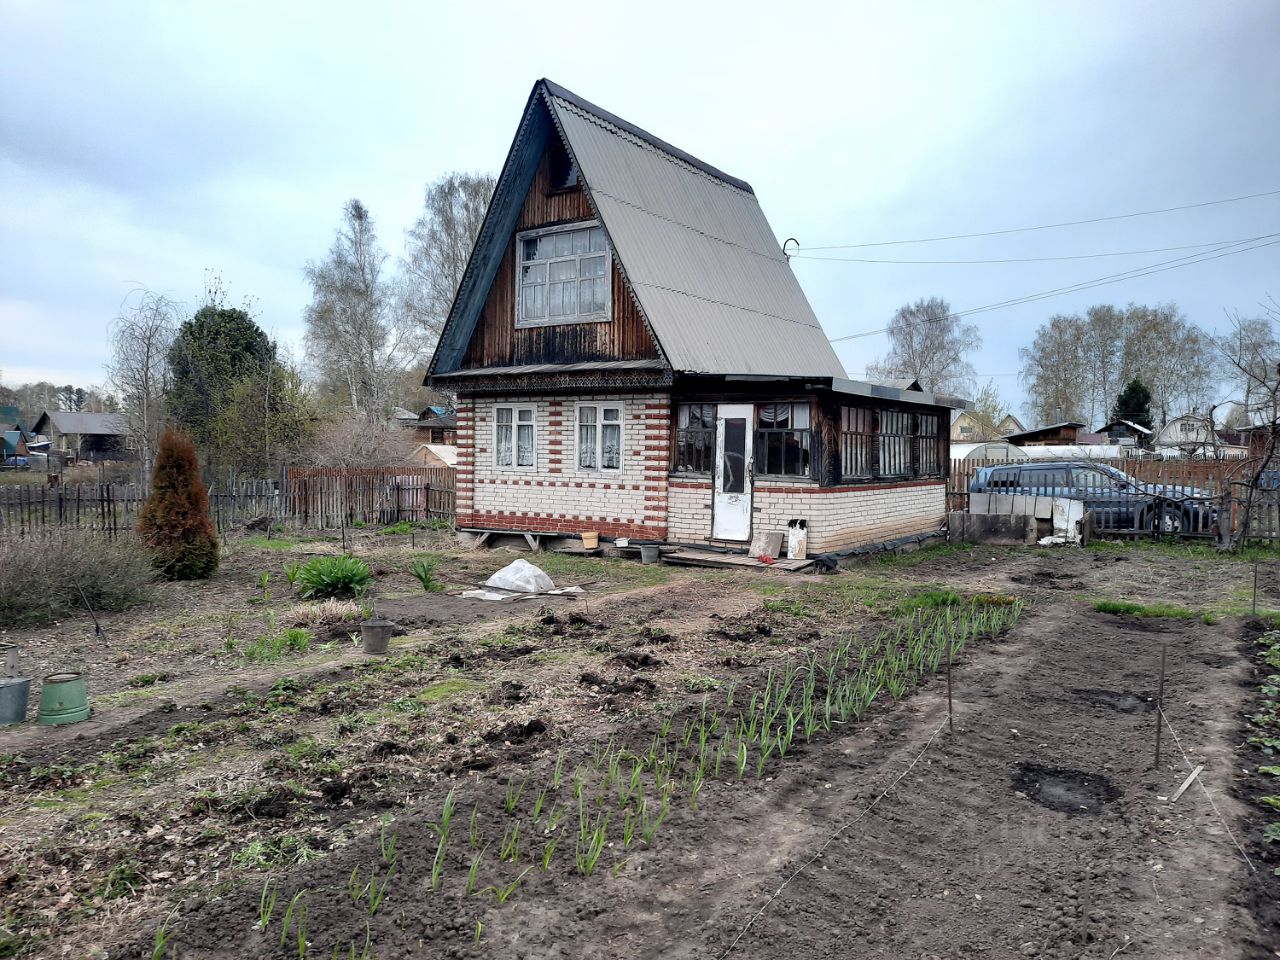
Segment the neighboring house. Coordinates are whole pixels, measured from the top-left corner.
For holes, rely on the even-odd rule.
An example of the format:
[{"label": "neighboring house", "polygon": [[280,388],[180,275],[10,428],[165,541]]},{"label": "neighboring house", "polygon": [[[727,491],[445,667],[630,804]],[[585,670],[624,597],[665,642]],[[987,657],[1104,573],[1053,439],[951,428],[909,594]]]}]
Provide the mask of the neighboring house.
[{"label": "neighboring house", "polygon": [[1072,445],[1078,443],[1080,431],[1085,427],[1085,423],[1068,421],[1034,429],[1021,431],[1003,436],[1002,439],[1012,444],[1023,447],[1032,446],[1049,446]]},{"label": "neighboring house", "polygon": [[1155,433],[1152,442],[1154,452],[1168,458],[1239,459],[1249,454],[1249,441],[1236,433],[1217,430],[1208,416],[1192,413],[1173,418]]},{"label": "neighboring house", "polygon": [[832,550],[938,528],[944,519],[949,413],[930,393],[848,380],[749,186],[543,79],[535,84],[428,372],[429,385],[457,395],[458,464],[457,505],[459,528],[571,535],[590,530],[603,536],[745,547],[756,531],[782,531],[790,520],[807,520],[810,550]]},{"label": "neighboring house", "polygon": [[457,444],[457,414],[434,415],[428,407],[421,417],[409,425],[424,442],[436,444]]},{"label": "neighboring house", "polygon": [[132,456],[125,421],[118,414],[56,411],[45,411],[34,425],[33,431],[50,442],[46,448],[51,454],[83,460],[110,460],[127,459]]},{"label": "neighboring house", "polygon": [[1022,422],[1012,414],[1006,414],[996,426],[996,435],[1003,437],[1012,434],[1024,433],[1026,429]]},{"label": "neighboring house", "polygon": [[406,458],[406,462],[419,466],[456,468],[458,460],[458,446],[449,444],[423,443],[418,445]]},{"label": "neighboring house", "polygon": [[1096,433],[1106,438],[1106,442],[1117,444],[1127,447],[1144,448],[1149,445],[1152,435],[1152,430],[1135,423],[1125,420],[1115,420],[1098,428]]},{"label": "neighboring house", "polygon": [[981,419],[972,410],[960,410],[952,418],[950,439],[954,443],[979,443],[996,440],[1010,434],[1023,432],[1026,428],[1011,414],[1007,414],[991,428],[985,428]]}]

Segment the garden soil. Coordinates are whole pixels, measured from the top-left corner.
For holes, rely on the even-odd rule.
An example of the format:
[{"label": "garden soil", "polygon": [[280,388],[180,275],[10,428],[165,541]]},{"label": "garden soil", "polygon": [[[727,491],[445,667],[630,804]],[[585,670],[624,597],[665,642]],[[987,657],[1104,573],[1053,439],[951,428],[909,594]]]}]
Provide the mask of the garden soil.
[{"label": "garden soil", "polygon": [[[530,610],[517,628],[486,622],[424,642],[422,655],[485,686],[486,716],[451,707],[429,761],[406,741],[369,744],[370,762],[331,791],[314,791],[312,831],[342,828],[351,838],[320,859],[270,871],[278,902],[266,933],[256,929],[266,872],[225,868],[147,908],[108,910],[99,924],[80,915],[73,935],[41,944],[36,956],[151,957],[163,923],[173,958],[297,957],[296,928],[282,938],[282,917],[295,893],[305,905],[306,957],[366,957],[636,958],[1105,958],[1259,958],[1280,956],[1275,904],[1233,837],[1268,875],[1255,844],[1261,814],[1235,797],[1243,713],[1253,696],[1244,617],[1216,621],[1121,617],[1093,612],[1091,596],[1204,605],[1224,598],[1248,578],[1246,565],[1126,553],[977,549],[869,572],[908,585],[1010,594],[1028,601],[1023,617],[1008,635],[967,648],[952,673],[953,724],[947,724],[947,687],[939,674],[902,702],[878,704],[859,722],[803,745],[762,780],[709,779],[693,810],[684,791],[652,844],[622,849],[616,823],[596,874],[582,878],[572,867],[575,815],[568,816],[550,872],[535,866],[548,837],[528,837],[521,867],[533,865],[510,900],[500,905],[492,891],[466,896],[467,818],[477,808],[477,829],[496,846],[507,822],[501,806],[513,783],[544,783],[561,750],[580,761],[606,736],[642,749],[658,698],[688,713],[706,674],[749,685],[773,657],[823,642],[834,625],[761,599],[861,581],[863,570],[828,578],[713,576],[618,593],[583,605]],[[393,814],[396,871],[376,915],[355,903],[349,891],[385,865],[381,815]],[[431,890],[440,802],[454,787],[459,810],[439,892]],[[520,872],[489,855],[477,879],[481,889],[509,884]],[[1156,695],[1162,649],[1166,660],[1162,754],[1155,764]],[[278,811],[262,808],[251,826],[270,837]],[[314,679],[345,680],[350,667],[329,663]],[[1170,801],[1193,766],[1203,764],[1200,782]],[[77,734],[76,757],[87,756],[96,733]],[[209,713],[222,718],[227,704],[211,696]],[[852,612],[842,628],[870,628]]]},{"label": "garden soil", "polygon": [[[1040,599],[1009,638],[974,649],[954,674],[955,729],[947,727],[945,687],[941,681],[841,738],[809,746],[770,781],[707,785],[697,811],[681,808],[652,849],[615,859],[620,869],[585,879],[564,871],[530,874],[521,893],[504,907],[429,891],[434,844],[424,816],[401,826],[403,873],[374,926],[378,958],[433,956],[845,958],[1077,957],[1232,958],[1272,956],[1280,941],[1251,910],[1248,867],[1227,830],[1247,818],[1229,793],[1245,663],[1230,625],[1114,617],[1055,597]],[[342,891],[352,869],[370,861],[371,847],[355,845],[306,873],[314,895],[307,932],[319,944],[359,942],[365,919]],[[195,911],[184,926],[198,931],[194,956],[237,957],[249,949],[285,954],[244,934],[255,914],[256,895],[230,898]],[[1154,766],[1154,712],[1148,707],[1157,687],[1161,648],[1167,651],[1163,753]],[[1219,808],[1196,786],[1169,802],[1192,764],[1205,764],[1202,780]]]}]

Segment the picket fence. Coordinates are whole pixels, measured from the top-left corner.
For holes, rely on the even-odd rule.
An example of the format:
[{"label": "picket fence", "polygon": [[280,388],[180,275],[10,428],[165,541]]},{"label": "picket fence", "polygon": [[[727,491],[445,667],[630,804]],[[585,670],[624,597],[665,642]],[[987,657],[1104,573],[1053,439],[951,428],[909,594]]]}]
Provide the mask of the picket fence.
[{"label": "picket fence", "polygon": [[[456,472],[449,467],[400,467],[383,469],[286,469],[279,479],[215,481],[209,487],[209,516],[220,533],[254,521],[299,528],[317,528],[432,520],[454,520]],[[110,536],[133,530],[149,493],[148,485],[133,483],[86,483],[55,486],[31,484],[0,486],[0,535],[23,536],[58,528],[75,529]]]}]

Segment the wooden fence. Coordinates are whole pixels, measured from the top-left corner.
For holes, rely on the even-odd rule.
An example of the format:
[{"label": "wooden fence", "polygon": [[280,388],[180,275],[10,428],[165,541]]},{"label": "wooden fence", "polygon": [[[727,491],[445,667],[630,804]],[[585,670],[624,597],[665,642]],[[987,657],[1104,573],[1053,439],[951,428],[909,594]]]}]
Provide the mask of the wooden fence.
[{"label": "wooden fence", "polygon": [[[1108,534],[1153,535],[1155,527],[1164,527],[1163,532],[1196,537],[1211,537],[1226,521],[1235,532],[1249,515],[1249,538],[1280,540],[1280,491],[1272,489],[1248,490],[1254,464],[1246,461],[1106,459],[1088,462],[1115,468],[1151,490],[1160,488],[1177,490],[1167,501],[1159,496],[1142,496],[1137,492],[1087,493],[1082,497],[1094,502],[1095,528]],[[949,510],[966,511],[969,506],[969,489],[978,470],[984,467],[1022,468],[1050,462],[1033,459],[1025,461],[952,460],[946,496]],[[1062,493],[1054,489],[1033,489],[1020,481],[1017,490],[1003,491],[1051,496]],[[1166,517],[1177,513],[1176,529],[1169,529]]]},{"label": "wooden fence", "polygon": [[[455,470],[445,467],[403,467],[386,469],[316,469],[298,468],[286,470],[280,479],[216,481],[209,488],[209,514],[219,532],[256,520],[292,527],[323,527],[437,520],[452,521],[455,514]],[[149,492],[146,485],[135,483],[88,483],[51,486],[36,484],[0,486],[0,535],[25,535],[54,528],[70,528],[112,536],[134,529]]]}]

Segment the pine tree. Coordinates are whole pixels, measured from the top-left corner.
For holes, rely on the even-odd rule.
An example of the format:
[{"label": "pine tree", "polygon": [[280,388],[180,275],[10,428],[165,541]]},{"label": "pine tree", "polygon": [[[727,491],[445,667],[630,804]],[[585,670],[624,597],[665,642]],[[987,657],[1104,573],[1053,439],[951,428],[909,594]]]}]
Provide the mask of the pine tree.
[{"label": "pine tree", "polygon": [[188,438],[173,431],[166,431],[162,438],[154,470],[151,494],[139,515],[138,530],[141,538],[155,553],[155,564],[163,576],[175,580],[203,579],[212,575],[218,566],[219,554],[217,538],[208,516],[208,495],[200,475],[194,446]]},{"label": "pine tree", "polygon": [[1111,416],[1112,420],[1124,420],[1148,429],[1152,429],[1151,400],[1151,392],[1141,381],[1135,378],[1128,383],[1118,397]]}]

